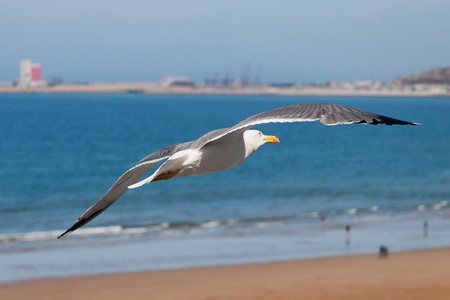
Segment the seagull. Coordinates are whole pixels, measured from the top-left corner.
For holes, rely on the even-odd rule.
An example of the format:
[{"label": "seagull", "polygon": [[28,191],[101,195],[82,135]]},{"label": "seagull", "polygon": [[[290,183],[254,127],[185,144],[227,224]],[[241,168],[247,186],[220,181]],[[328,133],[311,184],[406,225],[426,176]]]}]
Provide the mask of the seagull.
[{"label": "seagull", "polygon": [[[88,223],[109,207],[127,191],[152,182],[186,176],[194,176],[220,172],[233,168],[241,164],[253,153],[266,143],[279,143],[277,136],[265,135],[259,130],[250,130],[254,125],[269,123],[286,123],[315,121],[319,120],[323,125],[353,124],[420,125],[419,123],[404,121],[342,105],[319,103],[303,103],[279,108],[253,115],[231,127],[213,130],[193,141],[182,143],[174,144],[148,155],[119,177],[117,181],[113,184],[104,196],[82,214],[73,226],[58,237],[58,239],[74,231]],[[144,180],[138,181],[142,176],[162,161],[164,161],[155,172]]]}]

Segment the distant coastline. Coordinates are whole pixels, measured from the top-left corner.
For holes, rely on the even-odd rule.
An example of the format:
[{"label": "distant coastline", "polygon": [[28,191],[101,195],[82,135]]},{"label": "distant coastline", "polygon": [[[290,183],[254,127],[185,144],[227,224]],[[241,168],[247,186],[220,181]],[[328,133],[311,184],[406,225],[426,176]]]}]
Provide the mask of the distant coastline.
[{"label": "distant coastline", "polygon": [[229,95],[274,95],[295,96],[299,95],[330,96],[381,96],[412,97],[416,96],[421,97],[450,97],[450,86],[446,85],[428,84],[398,85],[378,85],[374,84],[358,85],[354,84],[346,85],[338,83],[333,83],[325,85],[304,85],[282,86],[261,85],[239,86],[216,86],[204,85],[182,86],[166,86],[159,83],[150,82],[146,83],[103,83],[81,84],[61,84],[53,86],[31,87],[26,87],[10,86],[6,85],[0,86],[0,94],[29,93],[123,93],[146,94],[180,94]]}]

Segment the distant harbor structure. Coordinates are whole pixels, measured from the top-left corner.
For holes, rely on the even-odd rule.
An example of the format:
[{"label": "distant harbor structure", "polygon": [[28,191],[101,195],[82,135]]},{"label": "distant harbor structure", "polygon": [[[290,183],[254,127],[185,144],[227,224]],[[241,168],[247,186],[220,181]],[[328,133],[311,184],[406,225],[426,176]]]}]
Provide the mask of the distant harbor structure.
[{"label": "distant harbor structure", "polygon": [[179,76],[171,77],[173,76],[168,76],[161,79],[161,86],[164,87],[171,87],[175,86],[188,87],[193,87],[195,86],[195,82],[189,79],[189,77]]},{"label": "distant harbor structure", "polygon": [[254,81],[250,76],[250,64],[243,68],[242,76],[235,78],[231,69],[223,77],[216,72],[206,77],[204,82],[198,83],[186,76],[166,76],[158,82],[118,82],[100,83],[78,82],[64,82],[62,76],[48,76],[48,82],[42,79],[43,75],[41,64],[33,62],[29,59],[20,60],[20,78],[16,78],[11,82],[0,82],[0,93],[32,93],[36,92],[49,93],[119,93],[142,94],[218,94],[255,95],[270,95],[347,96],[389,96],[408,97],[412,96],[425,97],[450,97],[450,67],[437,68],[407,76],[402,76],[387,82],[379,82],[368,80],[361,80],[353,82],[343,82],[335,80],[324,82],[305,82],[301,83],[289,82],[262,82],[259,69]]},{"label": "distant harbor structure", "polygon": [[37,63],[33,63],[30,59],[25,59],[20,61],[20,78],[18,84],[19,87],[27,88],[32,87],[38,87],[45,86],[45,83],[42,79],[42,68],[41,64]]}]

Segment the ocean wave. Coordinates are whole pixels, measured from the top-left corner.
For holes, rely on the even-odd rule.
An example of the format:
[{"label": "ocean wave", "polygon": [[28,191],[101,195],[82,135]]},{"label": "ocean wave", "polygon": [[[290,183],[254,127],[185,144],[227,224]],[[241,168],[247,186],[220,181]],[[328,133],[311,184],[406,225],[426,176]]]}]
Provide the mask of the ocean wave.
[{"label": "ocean wave", "polygon": [[[233,218],[214,220],[190,221],[153,223],[143,225],[129,226],[116,225],[108,226],[81,228],[65,238],[70,239],[86,239],[102,237],[111,237],[118,236],[125,237],[148,236],[175,236],[199,234],[225,234],[231,230],[257,230],[284,226],[288,224],[295,224],[304,228],[316,228],[323,216],[327,216],[327,222],[335,225],[344,222],[354,221],[355,222],[374,222],[381,221],[394,216],[411,218],[412,217],[419,217],[423,214],[441,212],[445,216],[450,208],[449,203],[445,200],[435,203],[417,205],[419,206],[398,207],[394,209],[385,209],[380,205],[374,205],[366,207],[353,207],[345,209],[319,212],[315,211],[283,216],[258,217],[245,219]],[[55,240],[63,232],[59,230],[51,230],[49,231],[42,231],[18,233],[8,233],[0,234],[0,244],[5,243],[32,242],[42,242]]]}]

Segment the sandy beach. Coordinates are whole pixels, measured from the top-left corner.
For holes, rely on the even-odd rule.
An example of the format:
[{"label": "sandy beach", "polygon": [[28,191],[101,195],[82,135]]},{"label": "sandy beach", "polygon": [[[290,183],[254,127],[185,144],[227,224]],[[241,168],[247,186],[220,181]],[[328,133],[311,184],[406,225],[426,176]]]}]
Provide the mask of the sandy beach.
[{"label": "sandy beach", "polygon": [[19,282],[0,285],[0,299],[181,299],[185,300],[194,299],[394,299],[450,299],[450,248],[392,253],[385,259],[380,259],[376,254],[315,259],[245,265],[209,267],[159,271],[46,279]]}]

